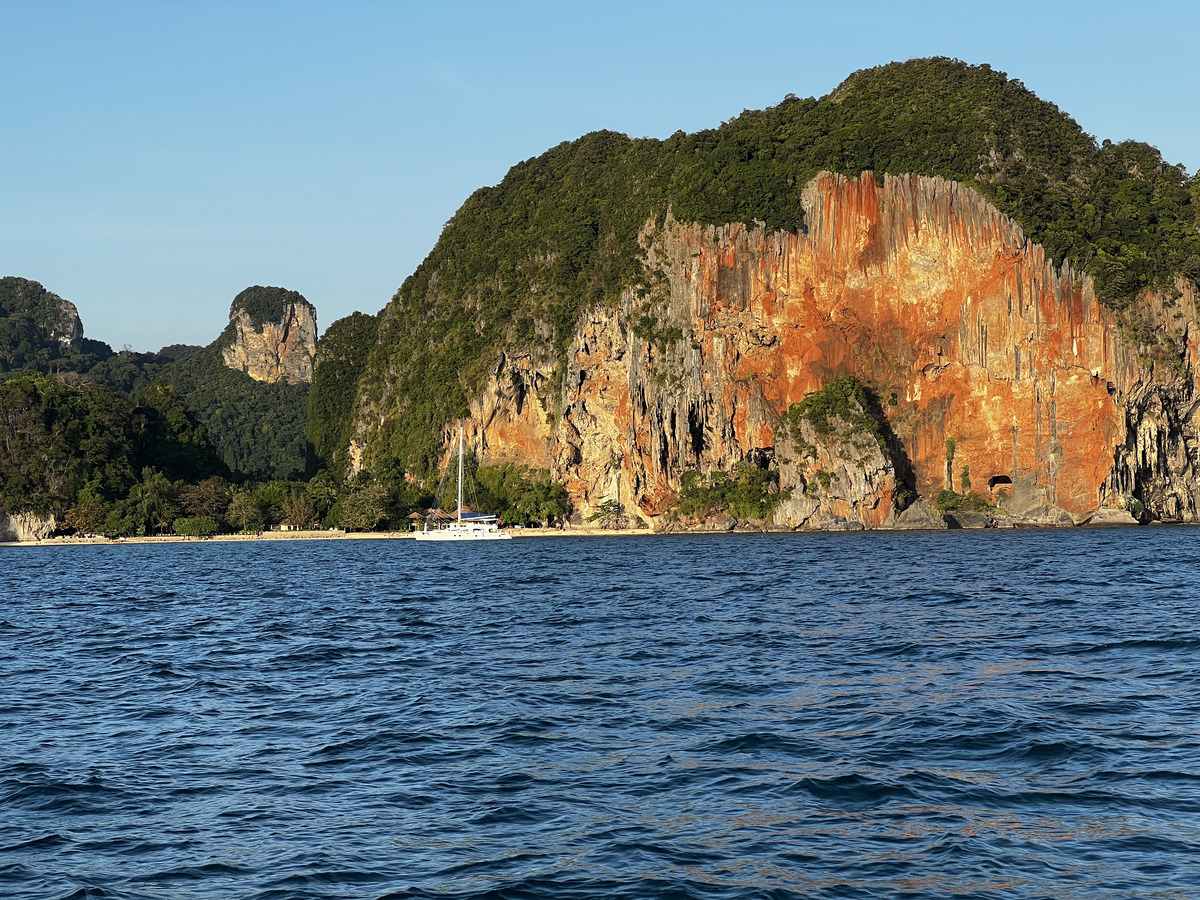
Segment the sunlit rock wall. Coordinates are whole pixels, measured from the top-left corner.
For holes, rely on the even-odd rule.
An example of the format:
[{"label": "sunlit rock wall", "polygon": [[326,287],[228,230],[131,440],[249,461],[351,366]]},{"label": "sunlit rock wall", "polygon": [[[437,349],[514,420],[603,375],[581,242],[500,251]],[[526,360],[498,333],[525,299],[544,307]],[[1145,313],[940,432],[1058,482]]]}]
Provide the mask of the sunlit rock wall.
[{"label": "sunlit rock wall", "polygon": [[291,383],[311,383],[316,351],[317,331],[315,307],[305,301],[288,301],[279,322],[265,322],[258,328],[245,310],[235,310],[230,319],[236,333],[232,343],[223,349],[223,358],[228,367],[246,372],[255,380],[273,383],[282,379]]},{"label": "sunlit rock wall", "polygon": [[614,498],[630,513],[651,521],[671,510],[684,470],[727,470],[750,456],[786,465],[786,447],[776,453],[776,425],[789,406],[841,375],[853,375],[873,385],[897,439],[893,472],[875,460],[877,477],[856,479],[862,489],[814,511],[808,501],[786,504],[779,524],[793,526],[834,514],[876,527],[895,519],[890,486],[901,469],[920,495],[933,498],[941,489],[1005,492],[1009,512],[1059,507],[1080,522],[1095,508],[1142,504],[1159,518],[1195,520],[1198,470],[1196,297],[1190,286],[1145,297],[1128,314],[1150,319],[1173,351],[1164,359],[1122,337],[1126,332],[1098,302],[1089,280],[1052,264],[1019,227],[967,187],[940,179],[864,175],[856,179],[822,173],[804,189],[807,233],[771,233],[737,224],[717,228],[667,221],[647,224],[642,243],[650,283],[582,316],[564,361],[515,353],[502,357],[489,384],[474,398],[468,431],[484,462],[506,460],[547,467],[567,485],[581,517]]}]

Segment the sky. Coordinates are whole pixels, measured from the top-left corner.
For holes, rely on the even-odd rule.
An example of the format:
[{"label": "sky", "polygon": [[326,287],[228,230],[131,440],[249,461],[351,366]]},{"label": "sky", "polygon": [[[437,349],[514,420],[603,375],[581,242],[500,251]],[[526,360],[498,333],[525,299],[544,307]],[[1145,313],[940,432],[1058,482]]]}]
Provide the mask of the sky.
[{"label": "sky", "polygon": [[146,352],[174,343],[208,344],[224,328],[233,296],[250,284],[275,285],[299,291],[316,306],[321,329],[353,311],[378,312],[433,247],[444,224],[475,188],[499,182],[512,165],[597,128],[656,138],[716,126],[743,111],[776,104],[788,94],[823,97],[855,69],[934,54],[990,64],[1063,109],[1097,138],[1146,140],[1192,173],[1200,166],[1200,81],[1195,68],[1200,2],[833,2],[499,2],[323,2],[252,0],[121,2],[0,1],[0,274],[30,278],[77,304],[88,337]]}]

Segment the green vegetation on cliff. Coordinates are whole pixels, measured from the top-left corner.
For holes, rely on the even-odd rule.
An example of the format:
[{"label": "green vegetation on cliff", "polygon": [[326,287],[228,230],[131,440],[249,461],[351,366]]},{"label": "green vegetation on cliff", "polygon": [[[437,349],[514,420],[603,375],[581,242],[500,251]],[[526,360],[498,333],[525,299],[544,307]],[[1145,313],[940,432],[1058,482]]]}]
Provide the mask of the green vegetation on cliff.
[{"label": "green vegetation on cliff", "polygon": [[[816,440],[827,439],[832,435],[839,443],[862,445],[856,438],[863,436],[873,441],[890,460],[896,479],[896,489],[892,498],[898,512],[902,511],[915,499],[912,466],[903,444],[892,429],[875,388],[853,376],[843,376],[808,394],[800,401],[791,405],[781,418],[776,429],[777,439],[786,437],[790,443],[792,452],[801,458],[818,459],[818,448],[806,440],[804,425],[809,425]],[[828,472],[817,470],[807,489],[811,492],[819,488],[828,489],[833,478]]]},{"label": "green vegetation on cliff", "polygon": [[371,347],[375,344],[378,330],[378,317],[357,312],[334,322],[318,342],[315,370],[308,400],[307,423],[308,456],[307,460],[308,474],[313,474],[319,469],[328,467],[344,478],[347,470],[346,452],[350,439],[358,387]]},{"label": "green vegetation on cliff", "polygon": [[687,519],[702,519],[717,513],[729,513],[741,520],[754,519],[764,521],[770,519],[776,507],[788,495],[779,491],[779,473],[777,469],[759,467],[749,462],[737,464],[732,474],[714,470],[706,478],[702,473],[692,470],[683,473],[681,488],[676,508],[677,514]]},{"label": "green vegetation on cliff", "polygon": [[87,339],[71,331],[77,321],[74,307],[58,295],[48,291],[39,282],[12,276],[0,277],[0,377],[6,373],[59,371],[84,372],[113,355],[112,349],[105,343]]},{"label": "green vegetation on cliff", "polygon": [[242,290],[232,301],[230,309],[230,319],[234,318],[238,312],[245,312],[249,317],[254,328],[259,330],[265,323],[273,323],[281,321],[289,305],[298,302],[302,303],[307,302],[299,292],[279,287],[267,287],[255,285]]},{"label": "green vegetation on cliff", "polygon": [[225,364],[220,351],[228,342],[223,338],[208,347],[163,367],[157,377],[163,383],[171,386],[208,433],[225,464],[232,470],[259,478],[290,478],[304,473],[305,425],[309,385],[281,382],[269,383],[256,381],[243,372],[231,370]]},{"label": "green vegetation on cliff", "polygon": [[778,430],[787,432],[798,447],[804,442],[800,424],[806,421],[817,435],[829,435],[840,423],[845,434],[862,433],[868,434],[877,441],[881,448],[887,448],[890,431],[878,400],[873,390],[854,376],[844,376],[805,396],[803,400],[791,406],[781,419]]},{"label": "green vegetation on cliff", "polygon": [[970,185],[1016,221],[1060,263],[1066,257],[1095,278],[1101,298],[1114,307],[1125,306],[1140,288],[1165,285],[1176,272],[1200,280],[1197,182],[1143,143],[1098,144],[1064,113],[1000,72],[943,58],[893,64],[856,73],[824,99],[787,98],[776,107],[745,113],[715,129],[655,141],[599,131],[516,165],[499,185],[475,191],[445,228],[437,245],[380,316],[379,340],[362,381],[363,398],[385,417],[384,431],[372,434],[368,458],[373,466],[392,460],[412,471],[428,471],[440,451],[436,437],[445,422],[466,412],[467,397],[480,389],[503,346],[560,355],[582,311],[642,282],[638,233],[648,221],[662,222],[669,209],[678,220],[714,224],[763,221],[768,229],[803,228],[801,191],[821,170],[942,176]]}]

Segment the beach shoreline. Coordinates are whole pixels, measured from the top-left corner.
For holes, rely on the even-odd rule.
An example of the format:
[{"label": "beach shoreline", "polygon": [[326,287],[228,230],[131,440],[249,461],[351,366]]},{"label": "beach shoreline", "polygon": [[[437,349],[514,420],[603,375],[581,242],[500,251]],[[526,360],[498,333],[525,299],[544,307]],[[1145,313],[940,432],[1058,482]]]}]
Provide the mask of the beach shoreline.
[{"label": "beach shoreline", "polygon": [[[184,544],[188,543],[337,540],[404,540],[414,538],[414,532],[348,532],[332,529],[293,531],[271,531],[249,534],[224,534],[201,537],[165,535],[126,537],[112,539],[100,536],[59,536],[30,541],[0,542],[0,547],[46,547],[126,544]],[[516,528],[507,530],[516,538],[553,537],[642,536],[664,534],[650,529],[628,529],[616,530],[586,527],[560,528]]]}]

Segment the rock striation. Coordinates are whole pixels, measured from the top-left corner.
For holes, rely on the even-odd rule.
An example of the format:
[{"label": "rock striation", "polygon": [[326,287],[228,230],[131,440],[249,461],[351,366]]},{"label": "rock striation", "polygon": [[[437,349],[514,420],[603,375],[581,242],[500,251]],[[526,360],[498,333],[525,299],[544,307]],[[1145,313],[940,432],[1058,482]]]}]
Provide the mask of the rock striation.
[{"label": "rock striation", "polygon": [[58,525],[55,515],[44,517],[32,512],[0,512],[0,543],[17,542],[32,542],[46,539],[54,533]]},{"label": "rock striation", "polygon": [[[897,498],[901,480],[927,499],[944,490],[980,492],[999,500],[1010,521],[1046,524],[1089,521],[1099,509],[1127,510],[1165,520],[1196,522],[1200,444],[1197,297],[1191,283],[1143,297],[1119,318],[1099,304],[1089,279],[1055,264],[1016,225],[966,186],[938,178],[865,174],[855,179],[823,173],[804,188],[805,233],[773,232],[738,224],[715,227],[666,221],[648,223],[641,237],[648,283],[582,315],[565,356],[512,352],[500,356],[487,386],[472,399],[467,427],[484,462],[513,461],[550,469],[566,485],[581,517],[615,498],[629,514],[654,524],[670,511],[686,470],[728,470],[745,459],[770,455],[791,495],[777,511],[775,525],[812,528],[846,521],[870,528],[904,524]],[[819,451],[806,462],[776,432],[788,406],[846,374],[873,385],[897,441],[887,452],[853,441],[805,439]],[[352,458],[359,459],[382,418],[360,415]],[[914,527],[945,527],[926,507],[909,517]]]},{"label": "rock striation", "polygon": [[272,383],[282,380],[295,384],[312,382],[316,350],[317,330],[315,307],[298,294],[289,291],[290,296],[283,300],[278,317],[256,323],[251,311],[240,307],[236,301],[231,309],[228,330],[230,342],[221,350],[226,367],[244,372],[257,381]]},{"label": "rock striation", "polygon": [[775,511],[772,524],[793,528],[825,530],[843,530],[851,523],[861,527],[882,527],[895,517],[894,500],[902,485],[893,456],[871,433],[856,429],[844,421],[835,420],[836,424],[828,434],[819,434],[810,423],[802,422],[798,434],[792,435],[785,428],[778,432],[774,452],[780,472],[779,488],[785,497]]}]

